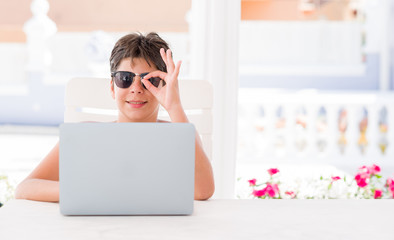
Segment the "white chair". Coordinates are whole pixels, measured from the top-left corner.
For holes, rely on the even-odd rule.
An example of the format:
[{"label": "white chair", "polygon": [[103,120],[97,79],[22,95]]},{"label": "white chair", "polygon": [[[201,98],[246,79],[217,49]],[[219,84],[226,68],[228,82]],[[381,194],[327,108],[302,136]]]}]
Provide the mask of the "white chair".
[{"label": "white chair", "polygon": [[[66,86],[65,99],[65,107],[64,122],[79,122],[86,121],[109,122],[113,121],[117,119],[117,107],[115,102],[110,93],[110,79],[102,78],[74,78],[69,81]],[[204,149],[210,160],[212,155],[212,113],[213,91],[211,84],[206,81],[198,80],[180,80],[179,84],[181,101],[190,122],[194,124],[202,139]],[[159,119],[171,121],[168,115],[164,108],[160,108],[159,115]]]}]

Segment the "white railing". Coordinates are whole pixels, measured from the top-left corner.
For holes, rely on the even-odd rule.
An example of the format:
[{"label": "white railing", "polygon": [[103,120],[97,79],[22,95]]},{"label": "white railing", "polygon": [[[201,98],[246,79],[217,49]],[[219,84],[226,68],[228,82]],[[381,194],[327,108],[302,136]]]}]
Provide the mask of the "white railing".
[{"label": "white railing", "polygon": [[[238,162],[263,163],[327,164],[337,166],[346,165],[354,169],[364,164],[376,163],[385,165],[394,166],[394,134],[392,134],[394,125],[394,94],[374,91],[363,92],[343,91],[322,91],[306,90],[297,92],[293,91],[267,90],[261,89],[240,89],[239,93],[238,144]],[[342,121],[341,132],[339,125],[340,110],[345,110],[347,115]],[[364,135],[359,129],[366,126]],[[361,122],[366,116],[367,124]],[[385,117],[383,111],[387,111]],[[342,127],[346,124],[346,130]]]}]

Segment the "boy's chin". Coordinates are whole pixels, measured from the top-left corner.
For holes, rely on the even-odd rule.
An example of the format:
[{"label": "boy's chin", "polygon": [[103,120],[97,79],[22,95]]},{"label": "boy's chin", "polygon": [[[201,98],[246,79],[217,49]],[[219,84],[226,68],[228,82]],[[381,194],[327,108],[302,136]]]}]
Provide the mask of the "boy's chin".
[{"label": "boy's chin", "polygon": [[127,119],[131,122],[144,122],[148,121],[149,115],[150,114],[142,113],[143,112],[139,113],[134,112],[133,114],[129,114],[127,115]]}]

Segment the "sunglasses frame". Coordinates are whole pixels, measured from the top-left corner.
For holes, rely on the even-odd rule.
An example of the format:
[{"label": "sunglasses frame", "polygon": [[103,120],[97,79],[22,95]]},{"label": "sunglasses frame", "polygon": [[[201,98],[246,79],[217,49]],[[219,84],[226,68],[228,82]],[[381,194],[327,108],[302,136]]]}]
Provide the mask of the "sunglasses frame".
[{"label": "sunglasses frame", "polygon": [[[128,88],[134,83],[135,79],[136,76],[140,76],[141,79],[145,77],[149,72],[138,74],[128,71],[118,71],[114,72],[111,72],[111,78],[116,78],[114,79],[113,79],[117,87],[125,89]],[[119,73],[126,73],[131,75],[132,79],[130,82],[130,83],[131,84],[126,87],[120,86],[120,84],[118,84],[118,81],[127,82],[119,78],[117,81],[116,74]],[[156,88],[159,86],[161,81],[163,81],[163,83],[162,87],[166,85],[166,82],[162,79],[158,77],[152,77],[148,79],[147,80],[152,83],[152,85],[156,87]],[[142,82],[142,86],[146,89],[147,89],[145,85]],[[157,86],[156,86],[155,81],[158,81]]]}]

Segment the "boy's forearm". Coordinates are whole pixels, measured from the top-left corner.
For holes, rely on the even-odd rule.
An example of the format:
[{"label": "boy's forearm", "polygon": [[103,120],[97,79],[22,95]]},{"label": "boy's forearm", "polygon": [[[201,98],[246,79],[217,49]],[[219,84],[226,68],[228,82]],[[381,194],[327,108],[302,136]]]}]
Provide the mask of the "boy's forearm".
[{"label": "boy's forearm", "polygon": [[184,111],[182,106],[181,105],[177,105],[179,106],[173,108],[172,110],[168,111],[169,117],[170,115],[171,122],[176,123],[180,123],[184,122],[185,123],[189,122],[187,117]]},{"label": "boy's forearm", "polygon": [[19,184],[15,192],[15,198],[19,199],[23,199],[39,201],[52,202],[59,202],[59,182],[50,180],[40,179],[27,179]]},{"label": "boy's forearm", "polygon": [[[195,172],[195,200],[207,200],[213,195],[215,188],[212,168],[208,158],[204,152],[200,142],[196,138],[196,149],[197,155],[196,153]],[[198,138],[198,136],[195,137]]]},{"label": "boy's forearm", "polygon": [[[195,147],[196,154],[195,165],[195,200],[205,200],[209,198],[213,195],[214,191],[214,181],[212,168],[210,163],[203,149],[201,140],[196,130]],[[182,107],[181,106],[169,113],[172,122],[189,122],[187,117]]]}]

